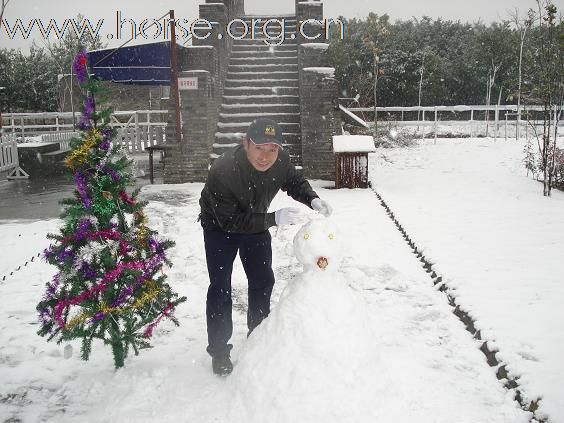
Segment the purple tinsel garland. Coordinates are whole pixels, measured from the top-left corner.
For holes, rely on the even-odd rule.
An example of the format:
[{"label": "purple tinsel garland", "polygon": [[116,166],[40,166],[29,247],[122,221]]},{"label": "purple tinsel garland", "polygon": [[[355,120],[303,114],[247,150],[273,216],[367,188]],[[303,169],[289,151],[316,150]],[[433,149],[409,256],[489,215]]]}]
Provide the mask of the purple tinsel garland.
[{"label": "purple tinsel garland", "polygon": [[78,127],[83,130],[89,129],[91,127],[90,120],[95,108],[95,101],[92,96],[88,96],[84,102],[83,111],[79,122]]},{"label": "purple tinsel garland", "polygon": [[66,248],[56,253],[56,256],[59,262],[64,263],[67,258],[71,258],[73,262],[74,260],[74,253],[71,251],[73,250],[67,250]]},{"label": "purple tinsel garland", "polygon": [[86,179],[84,175],[80,172],[75,172],[75,180],[77,188],[79,194],[82,199],[82,201],[84,208],[89,209],[92,204],[91,200],[88,195],[88,189]]},{"label": "purple tinsel garland", "polygon": [[101,149],[107,151],[110,149],[111,145],[111,129],[109,128],[105,128],[102,130],[102,134],[103,138],[101,143],[100,146]]},{"label": "purple tinsel garland", "polygon": [[76,229],[75,236],[76,241],[80,241],[84,239],[86,236],[90,227],[91,223],[92,222],[88,219],[81,219],[78,224]]},{"label": "purple tinsel garland", "polygon": [[83,261],[81,266],[79,270],[82,275],[84,279],[93,279],[97,277],[97,272],[91,269],[89,264],[85,261]]},{"label": "purple tinsel garland", "polygon": [[76,55],[73,61],[73,70],[77,80],[82,85],[86,80],[88,76],[87,63],[87,53],[85,49],[83,49]]},{"label": "purple tinsel garland", "polygon": [[60,273],[58,273],[53,277],[52,282],[48,283],[47,282],[47,287],[46,292],[44,298],[44,300],[49,300],[55,298],[56,291],[60,283]]}]

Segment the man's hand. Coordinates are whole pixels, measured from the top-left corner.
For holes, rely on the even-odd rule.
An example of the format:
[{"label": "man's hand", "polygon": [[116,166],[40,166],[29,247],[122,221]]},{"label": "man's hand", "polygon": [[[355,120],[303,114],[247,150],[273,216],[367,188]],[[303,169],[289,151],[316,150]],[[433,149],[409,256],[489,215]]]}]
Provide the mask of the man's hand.
[{"label": "man's hand", "polygon": [[304,218],[304,214],[300,209],[294,208],[288,207],[290,208],[283,208],[275,211],[275,221],[278,226],[283,225],[294,225],[302,222]]},{"label": "man's hand", "polygon": [[316,211],[323,215],[323,216],[328,217],[332,214],[332,207],[326,201],[322,200],[319,198],[314,198],[311,203],[311,207]]}]

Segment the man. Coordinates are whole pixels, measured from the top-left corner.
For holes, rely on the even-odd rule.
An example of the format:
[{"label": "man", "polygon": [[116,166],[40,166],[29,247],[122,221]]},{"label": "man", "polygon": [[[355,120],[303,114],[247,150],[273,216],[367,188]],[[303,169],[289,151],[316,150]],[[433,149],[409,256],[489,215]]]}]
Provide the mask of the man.
[{"label": "man", "polygon": [[330,205],[319,198],[308,182],[291,164],[288,153],[282,148],[282,129],[273,120],[260,118],[254,121],[249,127],[242,144],[231,149],[218,158],[210,169],[200,200],[201,211],[200,218],[203,229],[208,271],[210,280],[206,306],[208,341],[207,351],[211,355],[213,372],[224,376],[230,374],[233,368],[230,358],[232,327],[231,277],[233,263],[238,251],[248,280],[248,302],[247,323],[249,335],[270,312],[270,299],[274,281],[272,266],[271,236],[268,229],[276,225],[292,225],[300,222],[304,216],[298,208],[283,208],[271,213],[267,212],[271,202],[280,189],[286,192],[294,199],[327,216],[332,212]]}]

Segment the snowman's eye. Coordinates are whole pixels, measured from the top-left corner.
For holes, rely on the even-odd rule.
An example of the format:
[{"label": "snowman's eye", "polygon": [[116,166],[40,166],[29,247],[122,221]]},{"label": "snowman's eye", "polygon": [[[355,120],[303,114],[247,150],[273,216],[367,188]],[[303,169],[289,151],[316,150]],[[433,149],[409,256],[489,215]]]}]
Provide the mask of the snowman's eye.
[{"label": "snowman's eye", "polygon": [[310,236],[309,233],[304,233],[304,240],[308,240]]},{"label": "snowman's eye", "polygon": [[328,236],[329,239],[332,240],[334,239],[334,237],[333,233],[330,233]]}]

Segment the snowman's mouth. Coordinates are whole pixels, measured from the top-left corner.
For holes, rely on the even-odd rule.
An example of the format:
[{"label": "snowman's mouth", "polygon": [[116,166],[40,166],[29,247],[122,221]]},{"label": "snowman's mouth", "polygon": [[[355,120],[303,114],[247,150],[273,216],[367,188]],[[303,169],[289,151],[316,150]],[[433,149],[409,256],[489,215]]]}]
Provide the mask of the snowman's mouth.
[{"label": "snowman's mouth", "polygon": [[317,261],[317,265],[320,269],[324,269],[328,266],[328,262],[327,258],[323,257],[319,257]]}]

